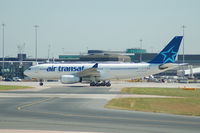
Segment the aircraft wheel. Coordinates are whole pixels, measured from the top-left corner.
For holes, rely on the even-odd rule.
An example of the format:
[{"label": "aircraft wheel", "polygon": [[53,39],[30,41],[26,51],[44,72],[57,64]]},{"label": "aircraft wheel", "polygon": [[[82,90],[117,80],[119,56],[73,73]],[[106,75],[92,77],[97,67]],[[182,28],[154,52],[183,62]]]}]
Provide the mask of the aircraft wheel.
[{"label": "aircraft wheel", "polygon": [[40,82],[39,85],[42,86],[43,86],[43,82]]},{"label": "aircraft wheel", "polygon": [[101,86],[101,84],[102,83],[98,82],[94,85],[97,86]]},{"label": "aircraft wheel", "polygon": [[90,86],[95,86],[96,85],[93,81],[92,83],[91,81]]},{"label": "aircraft wheel", "polygon": [[109,83],[108,81],[105,85],[108,87],[112,86],[111,85],[110,81]]},{"label": "aircraft wheel", "polygon": [[106,82],[104,80],[102,83],[101,81],[101,86],[106,86]]}]

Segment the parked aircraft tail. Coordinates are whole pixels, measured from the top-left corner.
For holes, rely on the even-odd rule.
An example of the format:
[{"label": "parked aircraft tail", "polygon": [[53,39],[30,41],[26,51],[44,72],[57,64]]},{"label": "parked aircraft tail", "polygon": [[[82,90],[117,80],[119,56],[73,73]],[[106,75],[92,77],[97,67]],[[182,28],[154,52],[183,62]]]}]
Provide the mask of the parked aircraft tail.
[{"label": "parked aircraft tail", "polygon": [[168,44],[154,59],[149,62],[150,63],[159,64],[174,63],[179,49],[183,36],[175,36]]}]

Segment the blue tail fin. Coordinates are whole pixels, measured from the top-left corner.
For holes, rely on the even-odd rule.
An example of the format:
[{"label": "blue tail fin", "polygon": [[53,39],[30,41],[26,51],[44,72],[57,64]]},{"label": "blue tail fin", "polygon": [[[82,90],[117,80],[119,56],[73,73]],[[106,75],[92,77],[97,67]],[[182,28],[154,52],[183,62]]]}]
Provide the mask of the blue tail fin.
[{"label": "blue tail fin", "polygon": [[170,63],[174,63],[179,49],[180,43],[181,45],[181,41],[183,37],[184,36],[175,36],[162,51],[151,61],[149,63],[161,64]]}]

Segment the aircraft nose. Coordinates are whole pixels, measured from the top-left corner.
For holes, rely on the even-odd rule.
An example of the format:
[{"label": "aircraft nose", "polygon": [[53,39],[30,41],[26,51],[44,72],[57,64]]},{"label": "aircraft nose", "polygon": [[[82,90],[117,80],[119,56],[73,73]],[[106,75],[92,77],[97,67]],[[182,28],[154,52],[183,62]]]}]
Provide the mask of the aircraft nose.
[{"label": "aircraft nose", "polygon": [[30,76],[30,71],[29,70],[25,70],[24,73],[24,75],[29,76]]},{"label": "aircraft nose", "polygon": [[24,73],[24,75],[28,76],[27,75],[27,70],[25,70]]}]

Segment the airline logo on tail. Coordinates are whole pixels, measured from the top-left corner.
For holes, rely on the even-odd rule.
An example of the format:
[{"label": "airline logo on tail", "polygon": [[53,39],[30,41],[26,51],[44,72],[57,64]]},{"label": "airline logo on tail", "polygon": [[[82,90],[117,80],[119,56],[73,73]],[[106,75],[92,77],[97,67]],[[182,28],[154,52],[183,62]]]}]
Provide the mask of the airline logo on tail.
[{"label": "airline logo on tail", "polygon": [[178,36],[174,37],[162,51],[151,61],[148,63],[161,64],[170,63],[174,63],[179,49],[183,36]]},{"label": "airline logo on tail", "polygon": [[167,51],[164,51],[160,53],[164,56],[163,61],[164,64],[168,62],[175,62],[176,57],[177,53],[178,52],[174,52],[173,49],[175,47],[173,47]]}]

